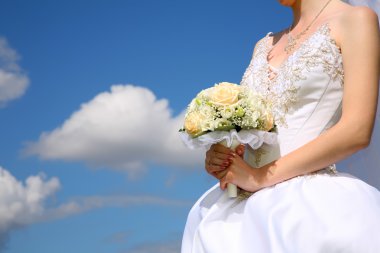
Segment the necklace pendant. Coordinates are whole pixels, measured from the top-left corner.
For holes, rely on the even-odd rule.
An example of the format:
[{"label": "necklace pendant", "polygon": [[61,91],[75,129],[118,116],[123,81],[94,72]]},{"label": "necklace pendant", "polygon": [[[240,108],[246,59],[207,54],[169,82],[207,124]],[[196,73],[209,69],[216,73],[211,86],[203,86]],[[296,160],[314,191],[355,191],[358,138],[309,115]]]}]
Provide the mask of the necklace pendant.
[{"label": "necklace pendant", "polygon": [[293,37],[290,35],[290,31],[293,26],[293,25],[289,27],[288,32],[288,39],[287,44],[284,48],[285,52],[288,54],[290,54],[292,52],[296,45],[297,44],[297,40],[307,32],[311,26],[320,15],[327,6],[332,0],[328,0],[321,10],[319,12],[314,18],[311,22],[301,33],[297,34],[297,36]]}]

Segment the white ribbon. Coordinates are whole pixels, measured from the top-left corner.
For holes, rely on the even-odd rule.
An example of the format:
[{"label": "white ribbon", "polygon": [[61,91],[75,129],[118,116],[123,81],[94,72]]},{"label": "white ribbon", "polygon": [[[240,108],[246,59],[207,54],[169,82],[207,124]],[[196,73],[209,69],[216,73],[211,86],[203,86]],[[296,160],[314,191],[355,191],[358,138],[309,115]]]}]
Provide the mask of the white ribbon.
[{"label": "white ribbon", "polygon": [[252,130],[241,130],[238,132],[234,129],[228,131],[218,131],[210,132],[195,138],[191,137],[188,133],[184,132],[180,132],[180,136],[183,142],[188,148],[192,149],[201,148],[209,149],[212,144],[218,143],[224,140],[226,141],[227,146],[231,146],[233,139],[237,139],[240,143],[249,145],[253,149],[258,149],[264,142],[270,145],[278,142],[276,138],[277,134],[273,132],[269,132],[251,129]]}]

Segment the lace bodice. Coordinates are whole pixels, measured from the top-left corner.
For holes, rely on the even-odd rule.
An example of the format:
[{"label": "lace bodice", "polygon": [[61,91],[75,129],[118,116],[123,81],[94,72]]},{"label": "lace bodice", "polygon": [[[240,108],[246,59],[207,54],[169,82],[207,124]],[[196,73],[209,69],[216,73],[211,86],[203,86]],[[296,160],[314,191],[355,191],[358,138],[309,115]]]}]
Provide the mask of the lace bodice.
[{"label": "lace bodice", "polygon": [[257,43],[255,52],[239,84],[248,86],[265,97],[272,104],[276,123],[278,127],[279,145],[279,155],[283,155],[308,142],[336,123],[340,117],[343,92],[343,69],[342,56],[339,48],[330,34],[330,29],[327,22],[318,27],[316,31],[305,40],[301,44],[278,68],[271,67],[267,59],[271,46],[269,42],[271,33],[269,33]]}]

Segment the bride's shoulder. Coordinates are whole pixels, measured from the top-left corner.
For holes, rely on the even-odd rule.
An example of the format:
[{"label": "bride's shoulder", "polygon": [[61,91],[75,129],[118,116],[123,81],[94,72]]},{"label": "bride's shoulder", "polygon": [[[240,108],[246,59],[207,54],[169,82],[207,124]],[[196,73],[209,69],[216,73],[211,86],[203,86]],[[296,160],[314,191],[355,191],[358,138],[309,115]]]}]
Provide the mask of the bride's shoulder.
[{"label": "bride's shoulder", "polygon": [[348,28],[351,24],[358,23],[358,22],[364,25],[378,24],[378,17],[375,11],[368,7],[364,6],[357,6],[345,5],[345,7],[340,13],[337,17],[338,24],[339,23],[342,27],[343,28]]},{"label": "bride's shoulder", "polygon": [[266,40],[268,35],[265,36],[260,39],[254,44],[254,48],[252,54],[252,58],[256,55],[259,50],[260,52],[260,48],[263,48],[265,46]]},{"label": "bride's shoulder", "polygon": [[[330,17],[328,23],[332,29],[332,33],[339,45],[343,44],[345,40],[349,40],[351,36],[363,35],[367,35],[364,33],[371,33],[371,31],[377,31],[379,28],[378,22],[378,17],[375,11],[368,7],[362,6],[352,6],[343,2]],[[376,32],[373,34],[376,35]]]},{"label": "bride's shoulder", "polygon": [[263,46],[266,44],[266,43],[269,35],[270,37],[271,33],[272,32],[268,32],[266,35],[258,40],[255,45],[255,51],[258,47]]},{"label": "bride's shoulder", "polygon": [[257,53],[256,52],[259,48],[263,48],[268,46],[272,44],[274,40],[282,36],[283,31],[279,31],[281,32],[269,32],[263,37],[257,41],[254,47],[254,51],[253,54]]}]

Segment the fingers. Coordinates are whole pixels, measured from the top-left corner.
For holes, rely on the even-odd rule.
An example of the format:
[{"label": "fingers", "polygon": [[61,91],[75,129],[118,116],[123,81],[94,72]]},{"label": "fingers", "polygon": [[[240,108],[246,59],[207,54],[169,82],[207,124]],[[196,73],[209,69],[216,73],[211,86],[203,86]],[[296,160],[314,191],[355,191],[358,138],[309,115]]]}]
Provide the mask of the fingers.
[{"label": "fingers", "polygon": [[232,150],[218,143],[217,144],[213,144],[210,148],[209,151],[217,153],[225,154],[229,154],[233,151]]},{"label": "fingers", "polygon": [[[229,166],[231,160],[235,155],[233,151],[219,144],[215,144],[210,147],[210,148],[206,153],[205,164],[206,169],[210,172],[217,170],[224,169]],[[211,171],[211,167],[213,168],[212,171]]]},{"label": "fingers", "polygon": [[[230,158],[231,157],[235,156],[235,152],[234,152],[230,149],[220,144],[213,144],[210,148],[206,153],[206,159],[212,159],[210,160],[217,159],[226,160]],[[218,164],[217,161],[216,164]]]},{"label": "fingers", "polygon": [[214,173],[218,173],[224,170],[230,165],[230,161],[226,160],[218,160],[218,159],[211,161],[206,158],[205,163],[205,167],[207,172],[215,177],[216,177],[219,179],[220,177],[221,176],[217,177],[216,174]]},{"label": "fingers", "polygon": [[225,176],[228,172],[228,170],[224,170],[217,172],[213,172],[213,176],[217,178],[219,180],[220,180],[225,177]]},{"label": "fingers", "polygon": [[206,170],[210,173],[216,172],[225,169],[229,164],[227,162],[223,161],[214,162],[212,161],[207,161],[206,159],[205,164],[205,166]]},{"label": "fingers", "polygon": [[234,157],[235,156],[229,155],[226,156],[222,158],[212,157],[209,158],[208,163],[209,164],[214,166],[215,167],[220,167],[220,169],[224,169],[230,166],[233,161]]},{"label": "fingers", "polygon": [[228,166],[228,164],[230,157],[229,155],[222,155],[214,153],[207,153],[205,159],[205,163],[206,165],[221,166]]},{"label": "fingers", "polygon": [[245,150],[245,146],[244,144],[240,144],[240,145],[236,147],[235,151],[240,157],[244,157]]},{"label": "fingers", "polygon": [[211,159],[220,160],[225,160],[229,158],[230,157],[232,156],[229,154],[220,153],[216,152],[211,152],[210,151],[209,156]]},{"label": "fingers", "polygon": [[232,183],[233,179],[233,173],[230,171],[226,171],[224,175],[225,176],[220,179],[220,187],[223,191],[224,190],[227,188],[228,183]]},{"label": "fingers", "polygon": [[237,147],[238,152],[232,150],[220,144],[213,144],[210,148],[206,153],[205,164],[206,171],[213,176],[220,180],[222,178],[225,176],[227,170],[226,169],[230,166],[233,161],[234,157],[238,156],[237,155],[236,153],[244,154],[244,145],[238,146],[238,149]]}]

